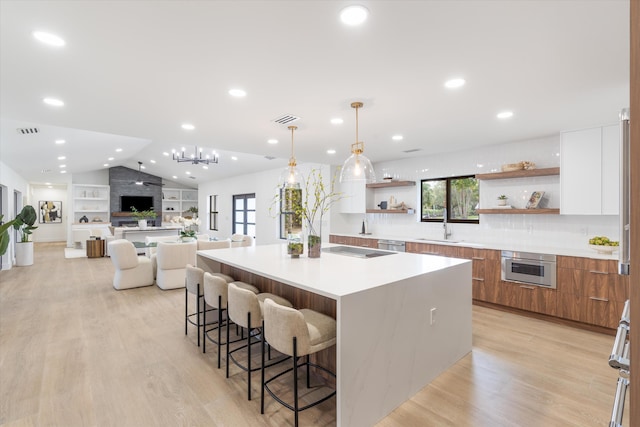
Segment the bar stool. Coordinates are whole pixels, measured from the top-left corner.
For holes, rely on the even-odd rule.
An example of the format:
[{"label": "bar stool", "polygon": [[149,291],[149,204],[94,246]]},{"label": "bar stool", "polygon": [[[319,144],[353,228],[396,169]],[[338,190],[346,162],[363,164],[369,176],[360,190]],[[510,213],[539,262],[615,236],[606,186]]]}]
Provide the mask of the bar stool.
[{"label": "bar stool", "polygon": [[[248,289],[243,289],[234,283],[228,284],[228,301],[227,314],[228,320],[226,326],[226,341],[229,342],[229,328],[231,321],[242,328],[247,329],[247,340],[245,344],[230,351],[230,345],[226,345],[226,377],[229,378],[229,365],[231,361],[243,370],[247,372],[248,394],[248,400],[251,400],[251,372],[258,370],[262,366],[251,368],[251,346],[254,344],[260,344],[262,340],[251,340],[262,333],[262,305],[264,300],[268,298],[278,302],[280,304],[291,307],[291,303],[284,298],[268,293],[264,293],[256,294]],[[234,353],[242,350],[247,349],[247,361],[246,366],[241,363],[234,357]],[[267,366],[271,366],[287,359],[282,357]],[[261,359],[264,360],[264,354]]]},{"label": "bar stool", "polygon": [[[200,305],[203,295],[204,271],[201,269],[190,264],[186,264],[185,287],[185,335],[188,335],[188,324],[190,323],[197,327],[197,345],[200,346],[200,339],[202,323],[200,321],[201,309]],[[188,313],[188,296],[190,293],[196,296],[196,311],[192,313]],[[191,320],[195,316],[197,320]]]},{"label": "bar stool", "polygon": [[[218,370],[221,366],[221,357],[220,348],[222,344],[228,345],[228,342],[222,342],[221,331],[223,324],[223,312],[227,310],[228,288],[228,282],[221,276],[205,272],[204,275],[204,299],[206,306],[211,307],[218,311],[217,325],[207,330],[206,326],[203,330],[203,353],[206,353],[206,341],[208,340],[217,345],[218,354],[217,359],[217,364]],[[239,288],[248,290],[256,294],[260,291],[254,286],[241,282],[233,282]],[[211,337],[208,333],[217,330],[217,340]],[[205,309],[203,322],[207,325],[206,315],[207,311]],[[231,341],[231,343],[236,342],[239,340]]]},{"label": "bar stool", "polygon": [[[264,414],[264,394],[265,390],[278,402],[295,413],[295,426],[298,427],[298,416],[299,412],[322,403],[336,394],[335,390],[321,398],[300,408],[298,400],[298,368],[306,365],[306,387],[310,388],[309,366],[313,366],[326,372],[335,378],[336,375],[327,369],[309,361],[309,355],[332,346],[336,344],[336,322],[333,318],[309,309],[298,310],[280,305],[270,299],[266,299],[263,306],[264,326],[262,339],[279,352],[292,357],[293,363],[292,367],[266,380],[264,362],[261,372],[261,414]],[[267,386],[270,382],[292,371],[293,371],[293,379],[294,401],[293,406],[285,402],[280,398]],[[298,365],[298,358],[306,355],[306,360]],[[264,349],[262,355],[264,361]]]}]

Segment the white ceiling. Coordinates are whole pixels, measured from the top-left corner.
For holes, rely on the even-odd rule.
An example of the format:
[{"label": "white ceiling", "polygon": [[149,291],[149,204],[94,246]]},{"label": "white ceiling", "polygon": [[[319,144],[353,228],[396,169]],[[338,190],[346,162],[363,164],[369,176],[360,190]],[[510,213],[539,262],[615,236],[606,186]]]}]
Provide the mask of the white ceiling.
[{"label": "white ceiling", "polygon": [[[147,166],[146,172],[192,185],[224,177],[286,165],[290,148],[290,132],[271,121],[284,113],[301,116],[295,138],[297,162],[343,163],[355,138],[355,114],[349,103],[363,100],[360,116],[360,139],[366,142],[365,153],[374,162],[552,135],[560,131],[616,122],[618,110],[629,104],[629,0],[540,1],[356,1],[370,9],[369,19],[361,27],[346,27],[337,15],[351,1],[0,1],[0,77],[0,159],[32,183],[61,182],[60,162],[71,174],[101,168],[104,163],[136,169],[138,160]],[[198,145],[218,150],[221,162],[204,170],[199,166],[177,164],[161,152]],[[31,37],[35,30],[53,32],[66,40],[65,47],[52,48]],[[451,77],[465,77],[467,85],[453,92],[442,85]],[[55,108],[42,104],[44,96],[64,99],[65,107]],[[19,135],[15,128],[36,126],[42,131],[36,135]],[[238,87],[248,91],[245,98],[231,98],[227,90]],[[514,118],[499,121],[495,115],[502,110],[513,110]],[[181,123],[194,123],[195,131],[181,130]],[[334,116],[344,118],[343,125],[331,125]],[[391,141],[393,134],[403,134],[402,142]],[[271,137],[280,141],[277,145],[266,144]],[[66,139],[66,144],[57,146],[55,139]],[[195,180],[187,179],[186,170],[192,171]],[[402,152],[411,149],[422,150],[411,154]]]}]

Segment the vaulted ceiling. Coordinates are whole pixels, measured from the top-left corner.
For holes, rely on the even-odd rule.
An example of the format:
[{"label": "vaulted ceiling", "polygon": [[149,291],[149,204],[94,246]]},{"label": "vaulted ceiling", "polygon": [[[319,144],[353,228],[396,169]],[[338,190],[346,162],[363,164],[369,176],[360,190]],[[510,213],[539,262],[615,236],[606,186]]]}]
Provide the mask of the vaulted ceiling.
[{"label": "vaulted ceiling", "polygon": [[[285,166],[290,153],[290,131],[272,120],[286,114],[298,116],[294,148],[299,162],[343,163],[355,138],[355,114],[349,103],[362,100],[359,134],[372,161],[404,158],[552,135],[564,130],[615,123],[619,109],[629,104],[629,32],[627,0],[543,1],[357,1],[370,11],[364,25],[351,27],[340,22],[339,13],[350,1],[1,1],[0,5],[0,159],[31,182],[61,181],[60,170],[76,173],[114,166],[137,168],[137,161],[145,162],[146,172],[192,185],[223,177]],[[205,168],[174,162],[162,153],[184,146],[189,153],[196,145],[219,153],[220,163]],[[31,34],[41,30],[61,36],[67,44],[57,48],[40,43]],[[463,87],[453,90],[443,87],[446,80],[456,77],[467,80]],[[52,107],[41,102],[46,96],[64,100],[64,107]],[[237,87],[246,91],[246,97],[235,98],[227,92]],[[495,114],[509,109],[514,117],[500,121]],[[38,128],[38,134],[20,134],[16,128]],[[194,124],[194,130],[181,129],[183,123]],[[329,121],[334,118],[344,119],[338,126]]]}]

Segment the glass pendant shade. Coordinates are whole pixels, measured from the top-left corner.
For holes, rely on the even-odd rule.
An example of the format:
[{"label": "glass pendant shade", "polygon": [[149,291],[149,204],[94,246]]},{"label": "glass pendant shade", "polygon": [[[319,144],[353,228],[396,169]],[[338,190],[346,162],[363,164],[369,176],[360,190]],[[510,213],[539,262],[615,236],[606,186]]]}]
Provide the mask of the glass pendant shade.
[{"label": "glass pendant shade", "polygon": [[340,179],[341,182],[354,181],[364,181],[367,183],[374,183],[376,179],[373,167],[369,159],[362,154],[352,153],[350,157],[345,162],[341,170]]},{"label": "glass pendant shade", "polygon": [[351,155],[345,162],[341,170],[340,177],[340,182],[359,182],[374,183],[376,179],[374,170],[370,160],[364,155],[364,142],[358,140],[358,109],[363,106],[363,102],[353,102],[350,106],[356,110],[356,142],[351,145]]},{"label": "glass pendant shade", "polygon": [[302,175],[298,170],[296,166],[289,165],[282,172],[279,179],[279,186],[283,188],[302,188],[304,184],[304,179]]}]

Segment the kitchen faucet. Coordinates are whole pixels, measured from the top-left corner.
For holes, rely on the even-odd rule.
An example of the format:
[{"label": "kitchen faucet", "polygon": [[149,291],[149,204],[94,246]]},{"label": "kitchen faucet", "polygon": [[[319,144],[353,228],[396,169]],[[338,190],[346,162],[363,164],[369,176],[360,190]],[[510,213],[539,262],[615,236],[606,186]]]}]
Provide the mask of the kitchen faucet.
[{"label": "kitchen faucet", "polygon": [[447,240],[449,236],[451,236],[452,233],[447,229],[447,209],[446,206],[443,210],[443,220],[444,236],[444,240]]}]

